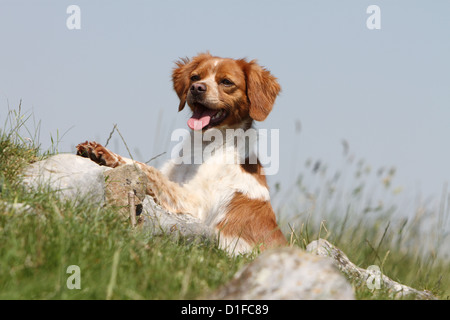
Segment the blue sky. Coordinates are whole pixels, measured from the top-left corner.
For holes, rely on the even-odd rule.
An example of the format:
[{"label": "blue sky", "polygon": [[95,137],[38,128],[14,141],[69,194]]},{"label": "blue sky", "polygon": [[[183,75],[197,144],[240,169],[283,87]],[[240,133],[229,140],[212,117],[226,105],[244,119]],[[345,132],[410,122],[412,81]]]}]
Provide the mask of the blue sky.
[{"label": "blue sky", "polygon": [[[32,113],[41,123],[40,141],[44,150],[51,145],[50,137],[67,132],[59,143],[59,152],[74,152],[75,144],[87,140],[105,142],[114,124],[118,126],[135,158],[145,161],[162,152],[170,152],[170,133],[177,128],[185,128],[189,113],[187,109],[177,114],[178,100],[172,89],[170,75],[176,59],[209,50],[214,55],[238,58],[256,59],[278,78],[283,90],[269,118],[256,127],[280,129],[280,170],[278,175],[268,177],[271,184],[279,182],[286,193],[308,159],[320,160],[331,168],[338,168],[342,163],[342,140],[346,140],[355,159],[363,159],[375,169],[382,166],[397,167],[395,183],[408,192],[439,197],[444,183],[450,181],[450,1],[442,1],[151,1],[2,1],[0,5],[0,119],[2,126],[8,109],[16,108],[22,98],[22,109]],[[81,30],[69,30],[66,26],[67,6],[77,4],[81,10]],[[377,4],[381,10],[381,30],[369,30],[366,26],[367,6]],[[117,133],[109,145],[113,150],[126,155],[126,149]]]}]

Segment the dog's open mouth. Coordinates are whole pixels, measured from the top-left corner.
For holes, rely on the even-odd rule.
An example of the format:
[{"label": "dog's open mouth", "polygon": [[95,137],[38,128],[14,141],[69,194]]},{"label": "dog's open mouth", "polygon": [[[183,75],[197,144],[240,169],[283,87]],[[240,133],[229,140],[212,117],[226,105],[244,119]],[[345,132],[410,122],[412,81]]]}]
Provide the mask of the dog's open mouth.
[{"label": "dog's open mouth", "polygon": [[217,110],[208,108],[202,105],[197,104],[195,107],[192,117],[188,121],[188,126],[193,130],[203,130],[219,125],[228,115],[227,111],[223,109],[219,109]]}]

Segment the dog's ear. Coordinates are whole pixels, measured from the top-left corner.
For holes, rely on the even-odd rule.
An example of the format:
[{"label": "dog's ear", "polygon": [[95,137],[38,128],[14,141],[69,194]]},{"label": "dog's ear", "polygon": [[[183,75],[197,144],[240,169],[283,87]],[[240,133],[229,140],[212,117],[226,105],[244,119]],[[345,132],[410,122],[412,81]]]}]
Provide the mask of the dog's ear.
[{"label": "dog's ear", "polygon": [[189,84],[189,75],[192,70],[188,67],[190,64],[190,58],[181,58],[180,60],[175,62],[177,66],[173,70],[172,77],[173,87],[178,96],[180,100],[179,109],[180,112],[184,108],[186,101],[187,92]]},{"label": "dog's ear", "polygon": [[178,96],[180,100],[179,111],[183,110],[184,106],[185,106],[187,94],[190,86],[190,75],[204,59],[211,57],[210,53],[202,53],[191,59],[187,58],[182,58],[178,61],[175,62],[176,66],[173,70],[172,75],[173,87]]},{"label": "dog's ear", "polygon": [[252,60],[245,65],[244,71],[246,76],[247,90],[247,96],[249,100],[249,113],[251,118],[257,121],[262,121],[266,119],[273,107],[275,100],[281,89],[281,88],[276,79],[269,71],[257,64],[255,60]]}]

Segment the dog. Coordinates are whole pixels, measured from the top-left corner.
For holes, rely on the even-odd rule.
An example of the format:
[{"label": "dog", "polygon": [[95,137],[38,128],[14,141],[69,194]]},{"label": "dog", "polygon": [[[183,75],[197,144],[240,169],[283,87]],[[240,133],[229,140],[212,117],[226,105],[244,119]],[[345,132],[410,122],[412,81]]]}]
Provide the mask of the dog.
[{"label": "dog", "polygon": [[[116,154],[95,142],[84,142],[77,146],[77,154],[91,159],[101,165],[112,167],[133,163],[139,165],[149,179],[147,192],[167,211],[182,214],[190,214],[216,230],[219,241],[219,246],[231,253],[238,254],[280,246],[285,246],[287,242],[277,223],[275,214],[271,205],[268,187],[260,160],[250,161],[251,148],[238,149],[235,142],[225,145],[231,139],[224,139],[222,152],[213,153],[201,163],[180,163],[172,159],[167,161],[160,170],[142,163],[128,159]],[[182,58],[177,61],[172,73],[173,87],[180,100],[178,111],[182,111],[187,104],[193,113],[187,123],[192,138],[196,132],[205,135],[212,132],[224,133],[231,128],[245,133],[252,128],[254,121],[263,121],[270,113],[281,88],[275,77],[265,68],[261,66],[254,60],[223,58],[213,56],[209,53],[202,53],[192,58]],[[222,160],[224,156],[244,161],[230,163]],[[211,146],[211,142],[202,141],[201,150]]]}]

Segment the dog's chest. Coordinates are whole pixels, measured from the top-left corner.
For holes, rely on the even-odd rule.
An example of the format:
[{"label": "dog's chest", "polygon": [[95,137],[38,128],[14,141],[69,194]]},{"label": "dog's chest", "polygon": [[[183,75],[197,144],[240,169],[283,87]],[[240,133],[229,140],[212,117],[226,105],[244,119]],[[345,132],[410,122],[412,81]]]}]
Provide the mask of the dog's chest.
[{"label": "dog's chest", "polygon": [[242,170],[240,164],[231,164],[214,161],[207,161],[201,164],[179,164],[169,161],[161,170],[171,181],[179,183],[189,189],[214,203],[229,199],[237,192],[244,194],[250,199],[269,200],[269,192],[266,186],[262,185],[256,178]]}]

